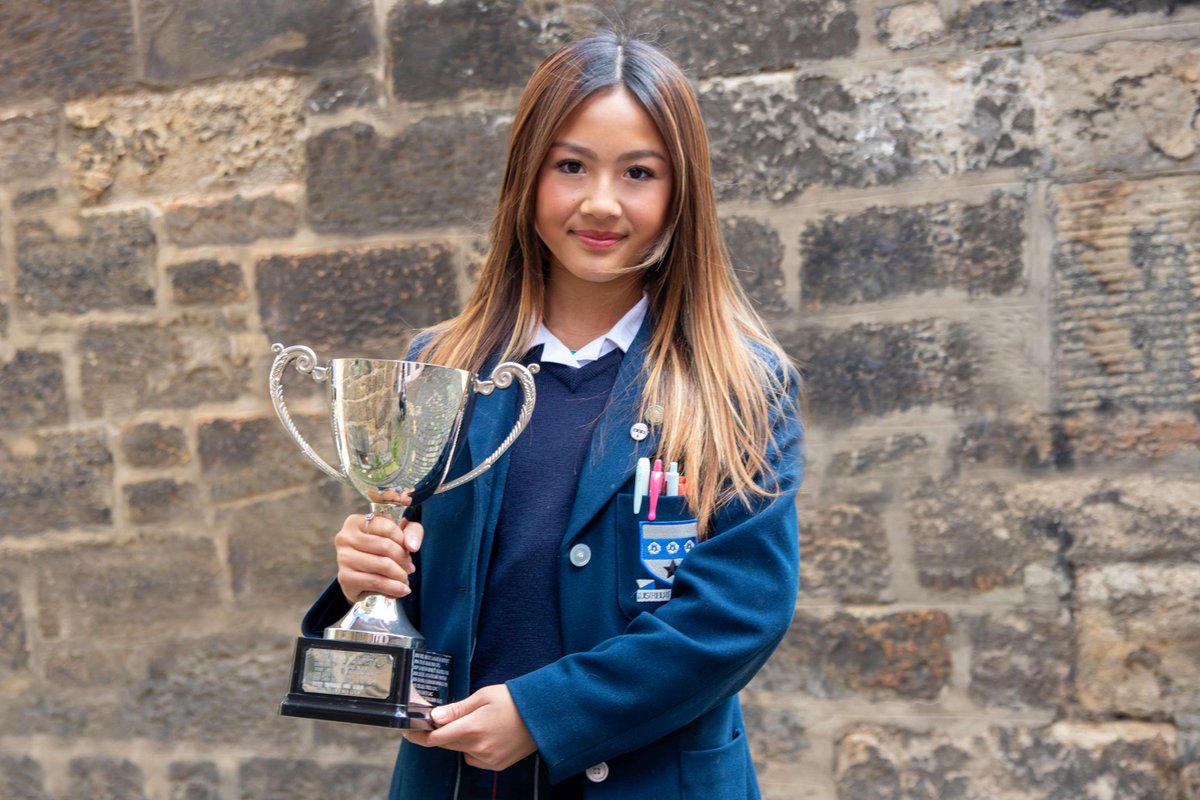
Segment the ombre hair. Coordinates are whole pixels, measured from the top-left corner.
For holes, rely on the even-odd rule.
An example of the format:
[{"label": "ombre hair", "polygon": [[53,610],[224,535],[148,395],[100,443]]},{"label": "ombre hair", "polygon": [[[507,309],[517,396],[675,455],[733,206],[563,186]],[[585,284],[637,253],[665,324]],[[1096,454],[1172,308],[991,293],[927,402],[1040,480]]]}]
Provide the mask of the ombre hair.
[{"label": "ombre hair", "polygon": [[663,409],[659,455],[666,461],[677,461],[688,476],[688,501],[704,536],[715,511],[735,498],[745,503],[779,494],[767,460],[774,415],[798,413],[788,402],[789,361],[752,306],[736,278],[723,244],[711,179],[709,144],[696,97],[683,72],[657,48],[642,41],[608,31],[570,42],[540,65],[524,90],[514,119],[497,210],[491,226],[490,247],[472,295],[461,313],[434,329],[420,356],[430,361],[478,372],[490,357],[521,358],[542,314],[549,253],[535,230],[537,177],[559,130],[570,114],[594,94],[624,87],[653,119],[667,147],[672,167],[672,196],[661,235],[635,269],[644,272],[653,325],[644,368],[642,410],[655,405]]}]

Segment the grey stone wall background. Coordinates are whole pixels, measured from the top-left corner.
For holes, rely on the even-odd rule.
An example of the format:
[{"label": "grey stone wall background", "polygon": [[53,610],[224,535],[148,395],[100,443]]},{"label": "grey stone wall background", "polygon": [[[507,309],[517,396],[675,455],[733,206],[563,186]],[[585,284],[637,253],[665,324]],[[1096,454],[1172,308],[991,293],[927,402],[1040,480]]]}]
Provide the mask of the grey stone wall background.
[{"label": "grey stone wall background", "polygon": [[[730,248],[748,288],[788,350],[806,366],[811,396],[810,476],[801,507],[804,584],[792,633],[743,698],[764,790],[771,799],[1200,798],[1200,132],[1200,10],[1172,0],[814,0],[613,2],[597,7],[526,0],[84,0],[0,1],[0,797],[14,800],[383,797],[397,736],[276,717],[299,615],[331,574],[331,533],[358,501],[305,463],[273,419],[264,387],[271,341],[306,342],[324,352],[395,352],[410,329],[452,314],[464,299],[479,261],[514,102],[533,65],[573,30],[604,20],[657,34],[695,77],[713,139],[715,172]],[[314,439],[321,439],[321,396],[298,380],[289,387]]]}]

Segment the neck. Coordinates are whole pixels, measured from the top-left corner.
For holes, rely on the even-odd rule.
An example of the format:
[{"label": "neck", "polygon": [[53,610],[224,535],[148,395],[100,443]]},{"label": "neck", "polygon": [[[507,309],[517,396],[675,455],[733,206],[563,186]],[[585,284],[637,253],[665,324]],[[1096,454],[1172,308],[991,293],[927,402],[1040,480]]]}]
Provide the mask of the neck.
[{"label": "neck", "polygon": [[640,275],[630,275],[628,280],[619,280],[601,284],[578,281],[573,282],[550,280],[547,286],[543,321],[548,329],[571,350],[576,350],[610,330],[642,297],[643,283]]}]

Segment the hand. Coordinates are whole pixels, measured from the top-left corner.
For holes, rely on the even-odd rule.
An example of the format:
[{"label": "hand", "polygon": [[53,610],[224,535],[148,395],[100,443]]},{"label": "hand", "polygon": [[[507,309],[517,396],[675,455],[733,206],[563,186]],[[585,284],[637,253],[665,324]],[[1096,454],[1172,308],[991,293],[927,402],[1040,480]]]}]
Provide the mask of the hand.
[{"label": "hand", "polygon": [[403,519],[399,525],[387,516],[376,516],[370,522],[369,530],[365,528],[365,515],[350,515],[345,521],[342,528],[334,537],[338,568],[337,579],[346,598],[353,603],[366,593],[378,593],[393,597],[402,597],[410,594],[409,577],[415,570],[411,554],[419,550],[423,537],[423,527],[418,523]]},{"label": "hand", "polygon": [[462,752],[468,765],[477,768],[491,770],[503,770],[535,752],[537,748],[514,703],[507,687],[501,684],[482,688],[464,700],[436,708],[432,713],[435,721],[440,727],[433,731],[405,731],[405,738],[417,745],[428,747],[439,747]]}]

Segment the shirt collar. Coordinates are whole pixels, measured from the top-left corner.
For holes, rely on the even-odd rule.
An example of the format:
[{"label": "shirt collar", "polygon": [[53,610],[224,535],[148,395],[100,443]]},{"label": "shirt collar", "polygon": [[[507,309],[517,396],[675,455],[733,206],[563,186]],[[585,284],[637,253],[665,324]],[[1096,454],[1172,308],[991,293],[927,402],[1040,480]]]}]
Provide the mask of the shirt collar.
[{"label": "shirt collar", "polygon": [[540,320],[530,343],[531,348],[539,345],[543,347],[541,361],[562,364],[573,367],[581,367],[606,355],[614,349],[619,349],[623,352],[627,351],[639,331],[649,307],[649,297],[644,292],[641,299],[607,332],[583,346],[573,353]]}]

